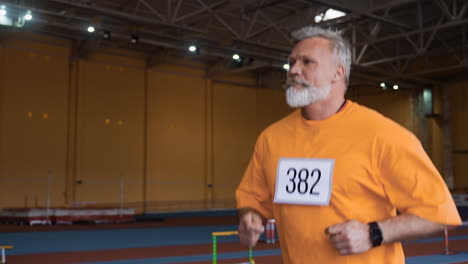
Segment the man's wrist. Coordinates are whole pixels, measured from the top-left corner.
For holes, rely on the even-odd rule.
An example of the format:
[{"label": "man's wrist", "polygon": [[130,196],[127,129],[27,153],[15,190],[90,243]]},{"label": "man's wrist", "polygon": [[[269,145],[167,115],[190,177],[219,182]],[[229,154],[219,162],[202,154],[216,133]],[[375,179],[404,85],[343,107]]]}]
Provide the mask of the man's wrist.
[{"label": "man's wrist", "polygon": [[383,241],[383,238],[382,231],[377,222],[370,222],[369,224],[368,222],[369,228],[369,236],[372,247],[377,247],[381,245]]},{"label": "man's wrist", "polygon": [[258,215],[262,220],[262,224],[265,225],[267,220],[260,212],[253,208],[249,207],[245,207],[243,208],[239,208],[238,210],[238,214],[239,218],[242,218],[242,216],[248,213],[254,213]]}]

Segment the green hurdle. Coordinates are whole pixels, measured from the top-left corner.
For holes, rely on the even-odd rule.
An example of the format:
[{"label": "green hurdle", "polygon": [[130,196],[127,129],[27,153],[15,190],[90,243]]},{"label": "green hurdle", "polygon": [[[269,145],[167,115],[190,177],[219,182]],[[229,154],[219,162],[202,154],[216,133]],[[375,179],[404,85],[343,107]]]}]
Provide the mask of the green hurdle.
[{"label": "green hurdle", "polygon": [[[217,237],[220,236],[225,236],[238,235],[238,231],[225,231],[223,232],[212,232],[212,246],[213,250],[212,255],[212,264],[216,264],[217,262]],[[255,262],[253,259],[253,254],[251,246],[249,249],[249,262],[246,263],[255,264]]]}]

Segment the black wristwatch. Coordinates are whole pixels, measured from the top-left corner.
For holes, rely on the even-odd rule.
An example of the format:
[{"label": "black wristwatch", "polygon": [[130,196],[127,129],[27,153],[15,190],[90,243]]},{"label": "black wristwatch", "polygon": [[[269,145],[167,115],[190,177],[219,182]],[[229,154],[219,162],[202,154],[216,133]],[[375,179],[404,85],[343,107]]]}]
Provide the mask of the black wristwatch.
[{"label": "black wristwatch", "polygon": [[381,245],[383,241],[383,238],[381,230],[377,223],[378,222],[370,222],[369,224],[368,222],[369,228],[369,236],[373,247],[376,247]]}]

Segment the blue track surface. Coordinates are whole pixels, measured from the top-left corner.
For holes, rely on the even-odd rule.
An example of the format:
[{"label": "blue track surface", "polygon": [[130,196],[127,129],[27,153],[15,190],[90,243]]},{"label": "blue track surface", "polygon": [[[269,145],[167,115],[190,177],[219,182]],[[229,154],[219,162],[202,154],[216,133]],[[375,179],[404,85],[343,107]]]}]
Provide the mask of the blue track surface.
[{"label": "blue track surface", "polygon": [[[213,255],[207,254],[201,255],[183,256],[140,259],[124,260],[97,262],[75,263],[78,264],[146,264],[183,263],[199,261],[210,261]],[[447,255],[432,255],[412,257],[406,258],[406,264],[447,264],[465,261],[468,260],[468,253],[459,253],[461,254]],[[247,252],[232,252],[226,253],[218,254],[218,260],[244,258],[248,260]],[[254,251],[254,257],[265,256],[272,256],[276,255],[280,258],[281,251],[277,248],[272,250],[258,250]]]},{"label": "blue track surface", "polygon": [[[10,244],[15,245],[15,249],[9,250],[9,255],[14,255],[40,253],[65,252],[77,251],[117,249],[147,247],[172,246],[184,245],[205,244],[211,243],[211,233],[214,231],[230,231],[238,229],[236,225],[221,225],[219,226],[201,226],[179,227],[149,228],[116,229],[106,230],[53,231],[37,232],[0,233],[0,244]],[[410,244],[436,242],[443,241],[443,238],[429,238],[406,243]],[[217,242],[231,242],[238,241],[237,236],[230,236],[226,237],[219,237]],[[450,240],[468,240],[468,236],[450,236]]]},{"label": "blue track surface", "polygon": [[[200,261],[208,261],[212,260],[212,254],[203,254],[201,255],[182,256],[172,257],[164,257],[156,258],[124,260],[97,262],[75,263],[78,264],[157,264],[182,263]],[[224,253],[218,254],[218,260],[228,259],[245,258],[245,261],[248,261],[248,254],[247,250],[242,252],[234,252]],[[280,258],[281,251],[278,249],[272,249],[268,250],[254,250],[254,257],[278,255],[278,258]]]},{"label": "blue track surface", "polygon": [[[236,225],[218,225],[214,226],[200,226],[122,229],[99,230],[59,231],[0,233],[0,244],[10,244],[15,245],[15,249],[9,250],[8,255],[14,255],[44,253],[119,249],[149,247],[207,244],[211,244],[211,232],[216,231],[230,231],[238,229]],[[211,254],[201,254],[199,255],[181,256],[109,261],[103,262],[93,262],[93,264],[148,264],[171,263],[182,263],[194,261],[211,261]],[[468,252],[451,255],[435,255],[412,257],[406,258],[406,264],[445,264],[468,261]],[[248,259],[248,251],[217,254],[219,259],[244,258]],[[254,257],[265,256],[279,256],[281,253],[279,249],[271,249],[269,250],[254,250]],[[444,238],[429,238],[410,242],[410,244],[418,243],[441,242]],[[237,236],[218,237],[218,243],[239,241]],[[450,240],[468,240],[468,236],[450,236]],[[79,263],[83,264],[92,264],[90,263]]]},{"label": "blue track surface", "polygon": [[451,255],[430,255],[414,257],[410,257],[406,258],[406,264],[444,264],[455,263],[459,262],[466,261],[468,260],[468,251],[467,253],[463,253]]},{"label": "blue track surface", "polygon": [[[439,242],[444,241],[444,238],[438,237],[436,238],[430,238],[417,240],[413,241],[405,242],[402,244],[413,244],[424,243]],[[450,241],[455,240],[468,240],[468,235],[464,235],[462,236],[450,236],[449,239]]]},{"label": "blue track surface", "polygon": [[[9,250],[8,254],[13,255],[39,253],[64,252],[75,251],[98,250],[131,248],[148,247],[202,244],[211,243],[211,233],[214,231],[230,231],[237,230],[237,225],[219,225],[215,226],[166,227],[162,228],[143,228],[123,229],[101,230],[59,231],[35,232],[0,233],[0,244],[16,245],[14,249]],[[227,242],[238,241],[237,236],[219,237],[218,242]]]}]

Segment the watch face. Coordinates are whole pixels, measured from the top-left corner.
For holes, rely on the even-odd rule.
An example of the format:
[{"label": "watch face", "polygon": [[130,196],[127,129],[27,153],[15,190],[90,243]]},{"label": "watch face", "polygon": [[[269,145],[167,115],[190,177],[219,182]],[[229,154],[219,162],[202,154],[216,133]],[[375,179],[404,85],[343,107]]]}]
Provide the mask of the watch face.
[{"label": "watch face", "polygon": [[376,222],[373,222],[369,223],[369,233],[371,242],[373,247],[379,246],[382,244],[383,240],[383,238],[382,233],[380,228]]}]

